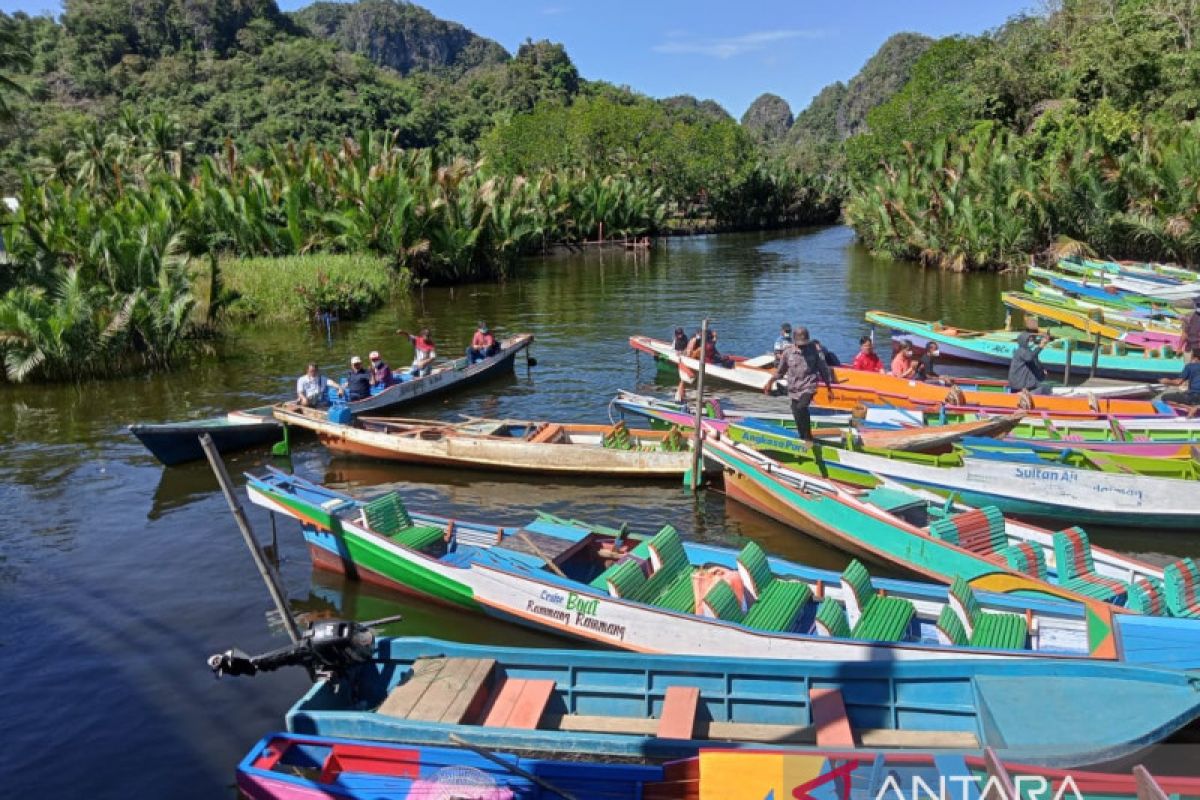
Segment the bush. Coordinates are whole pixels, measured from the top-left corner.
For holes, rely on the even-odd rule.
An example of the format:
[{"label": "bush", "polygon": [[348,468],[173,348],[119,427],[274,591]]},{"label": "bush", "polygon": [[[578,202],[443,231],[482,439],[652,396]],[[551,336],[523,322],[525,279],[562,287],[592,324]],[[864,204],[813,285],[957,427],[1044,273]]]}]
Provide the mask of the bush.
[{"label": "bush", "polygon": [[382,304],[391,294],[408,287],[408,273],[393,271],[387,259],[375,256],[323,254],[272,258],[226,259],[221,266],[225,286],[238,295],[228,312],[232,317],[272,321],[298,320],[313,317],[318,311],[327,310],[344,319],[358,318]]}]

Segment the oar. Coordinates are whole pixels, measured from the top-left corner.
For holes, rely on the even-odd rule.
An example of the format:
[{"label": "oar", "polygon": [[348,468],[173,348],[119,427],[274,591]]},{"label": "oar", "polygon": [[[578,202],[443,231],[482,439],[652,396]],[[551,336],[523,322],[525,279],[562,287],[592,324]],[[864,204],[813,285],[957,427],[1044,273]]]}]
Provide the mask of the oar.
[{"label": "oar", "polygon": [[567,578],[565,574],[538,546],[524,531],[517,533],[516,537],[524,542],[533,550],[536,555],[544,560],[550,570],[560,577]]},{"label": "oar", "polygon": [[552,783],[517,766],[501,758],[491,751],[467,741],[458,735],[451,732],[449,739],[454,743],[469,750],[486,759],[502,767],[508,771],[537,785],[542,788],[555,794],[566,800],[579,800],[576,796],[558,787]]}]

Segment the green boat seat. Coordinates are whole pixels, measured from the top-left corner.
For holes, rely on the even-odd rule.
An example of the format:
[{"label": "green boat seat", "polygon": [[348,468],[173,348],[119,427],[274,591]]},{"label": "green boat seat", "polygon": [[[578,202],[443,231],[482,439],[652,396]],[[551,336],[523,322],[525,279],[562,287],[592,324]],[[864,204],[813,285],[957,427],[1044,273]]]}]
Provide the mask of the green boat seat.
[{"label": "green boat seat", "polygon": [[965,631],[969,644],[973,646],[997,649],[1025,649],[1027,645],[1028,624],[1023,616],[1016,614],[986,612],[982,610],[972,588],[963,578],[957,576],[950,588],[948,608],[957,616]]},{"label": "green boat seat", "polygon": [[1130,610],[1146,615],[1157,616],[1164,616],[1169,613],[1162,583],[1149,577],[1139,577],[1129,584],[1126,605]]},{"label": "green boat seat", "polygon": [[1003,514],[995,506],[988,506],[956,514],[948,518],[929,523],[929,533],[937,538],[984,556],[994,555],[999,551],[1008,546],[1008,541]]},{"label": "green boat seat", "polygon": [[627,559],[617,564],[605,572],[605,590],[613,597],[635,600],[647,582],[641,563],[635,559]]},{"label": "green boat seat", "polygon": [[821,636],[841,638],[850,638],[851,630],[844,608],[839,602],[832,598],[826,597],[818,606],[814,623],[815,632]]},{"label": "green boat seat", "polygon": [[695,612],[695,600],[691,570],[684,570],[677,575],[673,583],[653,601],[653,605],[670,610],[690,614]]},{"label": "green boat seat", "polygon": [[681,539],[674,526],[666,525],[653,537],[647,542],[647,551],[653,570],[657,571],[666,568],[676,568],[681,564],[687,564],[687,558]]},{"label": "green boat seat", "polygon": [[769,567],[767,555],[758,544],[752,541],[744,546],[737,556],[737,566],[743,585],[753,597],[758,598],[765,592],[775,580],[775,576]]},{"label": "green boat seat", "polygon": [[777,579],[772,582],[764,593],[756,599],[743,621],[746,626],[761,630],[776,632],[786,632],[791,630],[804,609],[812,599],[812,591],[808,585],[799,581]]},{"label": "green boat seat", "polygon": [[1168,565],[1164,570],[1164,586],[1167,608],[1173,617],[1200,618],[1200,599],[1197,595],[1200,584],[1200,570],[1193,559],[1186,558]]},{"label": "green boat seat", "polygon": [[705,595],[701,603],[703,613],[721,620],[736,622],[743,622],[744,612],[738,599],[732,588],[723,580],[715,583]]},{"label": "green boat seat", "polygon": [[362,516],[367,528],[373,532],[385,536],[406,547],[416,550],[423,550],[444,539],[445,531],[439,526],[414,524],[399,494],[392,492],[365,504],[362,509]]},{"label": "green boat seat", "polygon": [[602,447],[613,449],[628,450],[633,449],[634,442],[624,421],[620,421],[607,433],[602,436]]},{"label": "green boat seat", "polygon": [[1123,596],[1127,590],[1127,585],[1122,581],[1097,574],[1095,570],[1088,536],[1081,528],[1074,526],[1062,531],[1055,532],[1053,536],[1059,584],[1064,588],[1092,598],[1107,600]]},{"label": "green boat seat", "polygon": [[660,449],[665,452],[682,452],[687,450],[689,446],[678,425],[672,425],[663,439]]},{"label": "green boat seat", "polygon": [[958,616],[950,606],[946,605],[942,610],[936,622],[936,626],[939,640],[942,644],[958,646],[964,646],[970,643],[965,629]]},{"label": "green boat seat", "polygon": [[1028,542],[1019,542],[999,551],[998,555],[1014,570],[1044,581],[1048,579],[1048,572],[1042,548]]},{"label": "green boat seat", "polygon": [[915,609],[910,601],[900,598],[885,597],[874,593],[868,571],[857,559],[853,559],[842,573],[841,582],[845,592],[846,611],[854,638],[866,638],[883,641],[897,641],[905,632],[915,613]]}]

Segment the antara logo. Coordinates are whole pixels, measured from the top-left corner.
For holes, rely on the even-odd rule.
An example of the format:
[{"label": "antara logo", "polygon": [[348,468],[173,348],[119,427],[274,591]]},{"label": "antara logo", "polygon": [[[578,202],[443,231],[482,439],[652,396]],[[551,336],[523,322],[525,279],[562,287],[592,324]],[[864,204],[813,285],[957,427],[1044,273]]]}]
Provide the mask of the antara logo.
[{"label": "antara logo", "polygon": [[[940,776],[935,785],[917,775],[912,775],[906,787],[894,773],[889,773],[872,800],[969,800],[973,797],[983,800],[1085,800],[1073,778],[1067,774],[1056,787],[1043,776],[1015,775],[1011,777],[1014,796],[1010,797],[1002,780],[993,774],[984,778],[977,775]],[[862,762],[850,761],[836,767],[811,780],[796,786],[791,791],[792,800],[817,800],[811,793],[821,786],[838,781],[842,782],[838,797],[850,798],[853,773]],[[780,800],[772,789],[762,800]],[[970,790],[975,786],[977,794]]]}]

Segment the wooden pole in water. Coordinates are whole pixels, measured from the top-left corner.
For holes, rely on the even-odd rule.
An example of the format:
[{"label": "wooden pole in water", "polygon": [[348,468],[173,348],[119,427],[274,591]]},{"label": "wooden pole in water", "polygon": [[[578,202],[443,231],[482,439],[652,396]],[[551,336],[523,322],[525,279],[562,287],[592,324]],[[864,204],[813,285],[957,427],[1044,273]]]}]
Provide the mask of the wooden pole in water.
[{"label": "wooden pole in water", "polygon": [[702,462],[704,383],[706,368],[706,350],[708,327],[709,322],[707,318],[702,321],[700,340],[699,365],[697,380],[696,409],[694,423],[694,436],[691,472],[691,489],[693,493],[699,491],[700,481],[700,470]]},{"label": "wooden pole in water", "polygon": [[299,631],[287,605],[284,595],[275,575],[268,563],[259,543],[254,536],[247,519],[231,488],[231,483],[223,462],[209,434],[205,433],[198,436],[201,446],[205,453],[219,485],[258,570],[266,585],[292,642],[296,644],[300,639]]}]

